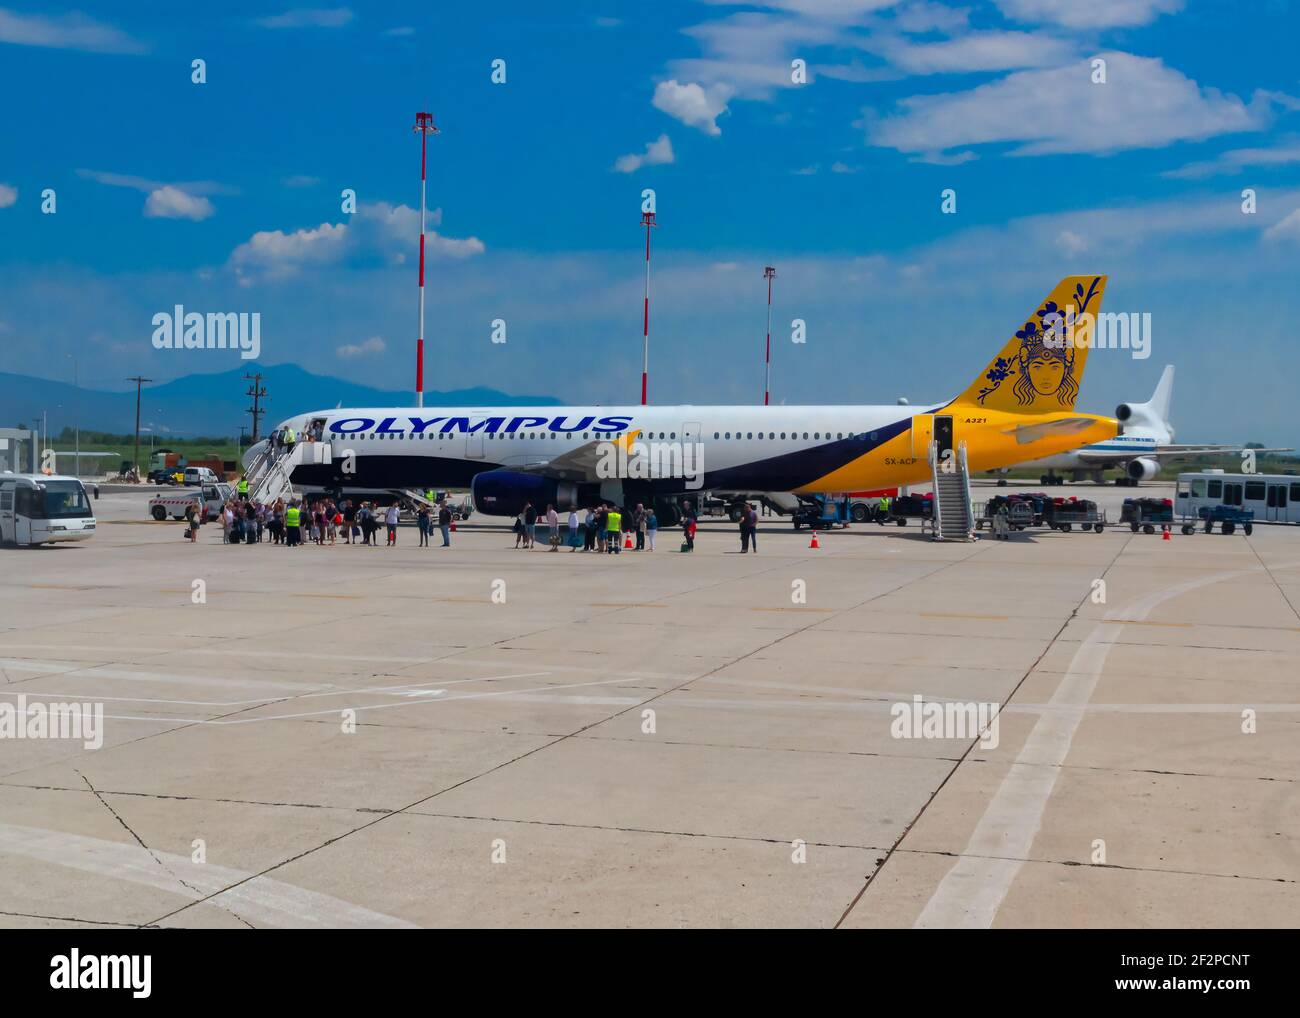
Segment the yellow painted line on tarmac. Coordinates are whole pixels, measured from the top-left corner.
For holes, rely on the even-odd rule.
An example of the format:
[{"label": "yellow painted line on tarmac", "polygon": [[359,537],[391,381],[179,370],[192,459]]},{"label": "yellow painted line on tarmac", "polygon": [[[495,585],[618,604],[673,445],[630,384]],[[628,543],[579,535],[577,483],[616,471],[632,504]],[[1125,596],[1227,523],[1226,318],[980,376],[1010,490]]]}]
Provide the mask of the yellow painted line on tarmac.
[{"label": "yellow painted line on tarmac", "polygon": [[630,608],[666,608],[670,606],[657,603],[627,603],[605,602],[603,603],[591,603],[587,606],[598,608],[615,608],[619,609]]},{"label": "yellow painted line on tarmac", "polygon": [[837,609],[804,607],[750,607],[751,611],[767,612],[824,613],[834,613]]}]

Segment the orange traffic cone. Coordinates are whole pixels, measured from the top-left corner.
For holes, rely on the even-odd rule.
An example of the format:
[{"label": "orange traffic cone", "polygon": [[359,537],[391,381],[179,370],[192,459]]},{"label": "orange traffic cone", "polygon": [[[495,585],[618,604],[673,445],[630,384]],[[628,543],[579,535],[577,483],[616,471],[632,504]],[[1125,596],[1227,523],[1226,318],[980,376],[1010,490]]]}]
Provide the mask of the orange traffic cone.
[{"label": "orange traffic cone", "polygon": [[631,536],[629,532],[626,536],[624,547],[626,549],[633,549],[633,544]]},{"label": "orange traffic cone", "polygon": [[1169,527],[1163,527],[1163,535],[1162,539],[1166,541],[1171,540],[1170,531]]},{"label": "orange traffic cone", "polygon": [[810,545],[810,549],[819,549],[820,547],[817,530],[813,530],[812,537]]}]

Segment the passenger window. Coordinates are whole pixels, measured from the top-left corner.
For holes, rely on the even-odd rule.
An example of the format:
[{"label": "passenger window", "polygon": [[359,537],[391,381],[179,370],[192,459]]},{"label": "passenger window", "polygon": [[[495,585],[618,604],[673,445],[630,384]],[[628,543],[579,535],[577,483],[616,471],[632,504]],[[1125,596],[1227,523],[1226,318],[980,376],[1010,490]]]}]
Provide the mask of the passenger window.
[{"label": "passenger window", "polygon": [[1262,482],[1247,482],[1245,486],[1245,498],[1248,500],[1261,500],[1265,498],[1265,484]]},{"label": "passenger window", "polygon": [[1206,483],[1205,479],[1194,479],[1191,483],[1191,495],[1195,498],[1204,498],[1206,494]]},{"label": "passenger window", "polygon": [[1222,498],[1222,494],[1223,482],[1219,480],[1210,480],[1208,486],[1208,497],[1217,500]]},{"label": "passenger window", "polygon": [[1292,483],[1290,486],[1290,500],[1293,502],[1300,501],[1300,483]]}]

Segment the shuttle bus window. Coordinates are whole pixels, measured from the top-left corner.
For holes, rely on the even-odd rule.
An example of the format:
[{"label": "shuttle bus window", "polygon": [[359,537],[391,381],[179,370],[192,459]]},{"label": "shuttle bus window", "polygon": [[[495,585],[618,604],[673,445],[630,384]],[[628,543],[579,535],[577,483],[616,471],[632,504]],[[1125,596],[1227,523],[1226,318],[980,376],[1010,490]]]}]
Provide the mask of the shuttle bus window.
[{"label": "shuttle bus window", "polygon": [[1210,480],[1208,484],[1208,497],[1217,500],[1222,498],[1222,493],[1223,483],[1219,480]]},{"label": "shuttle bus window", "polygon": [[1300,483],[1292,483],[1290,486],[1290,500],[1293,502],[1300,501]]},{"label": "shuttle bus window", "polygon": [[1191,493],[1192,497],[1200,499],[1206,497],[1206,489],[1207,485],[1205,479],[1201,478],[1191,480]]},{"label": "shuttle bus window", "polygon": [[1263,500],[1265,497],[1265,484],[1262,482],[1247,482],[1245,486],[1245,498],[1248,500]]},{"label": "shuttle bus window", "polygon": [[1242,488],[1241,484],[1230,483],[1224,485],[1224,495],[1223,502],[1227,505],[1241,506],[1242,502],[1241,494]]},{"label": "shuttle bus window", "polygon": [[35,510],[36,504],[36,492],[29,488],[19,488],[16,493],[15,512],[20,515],[32,518],[38,515]]}]

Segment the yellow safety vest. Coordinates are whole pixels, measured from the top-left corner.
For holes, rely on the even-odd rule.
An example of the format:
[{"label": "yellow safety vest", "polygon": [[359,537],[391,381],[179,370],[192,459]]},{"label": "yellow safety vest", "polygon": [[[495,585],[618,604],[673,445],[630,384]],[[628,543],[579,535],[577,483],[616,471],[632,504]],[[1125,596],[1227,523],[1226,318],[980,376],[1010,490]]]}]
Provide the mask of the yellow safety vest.
[{"label": "yellow safety vest", "polygon": [[618,533],[621,529],[621,514],[617,512],[609,512],[607,519],[607,532]]},{"label": "yellow safety vest", "polygon": [[300,518],[300,510],[296,507],[291,507],[286,510],[286,525],[290,527],[295,527],[299,526]]},{"label": "yellow safety vest", "polygon": [[291,443],[295,442],[295,434],[292,428],[286,429],[285,440],[287,443]]},{"label": "yellow safety vest", "polygon": [[249,489],[249,485],[247,479],[241,479],[239,483],[239,494],[247,494]]}]

